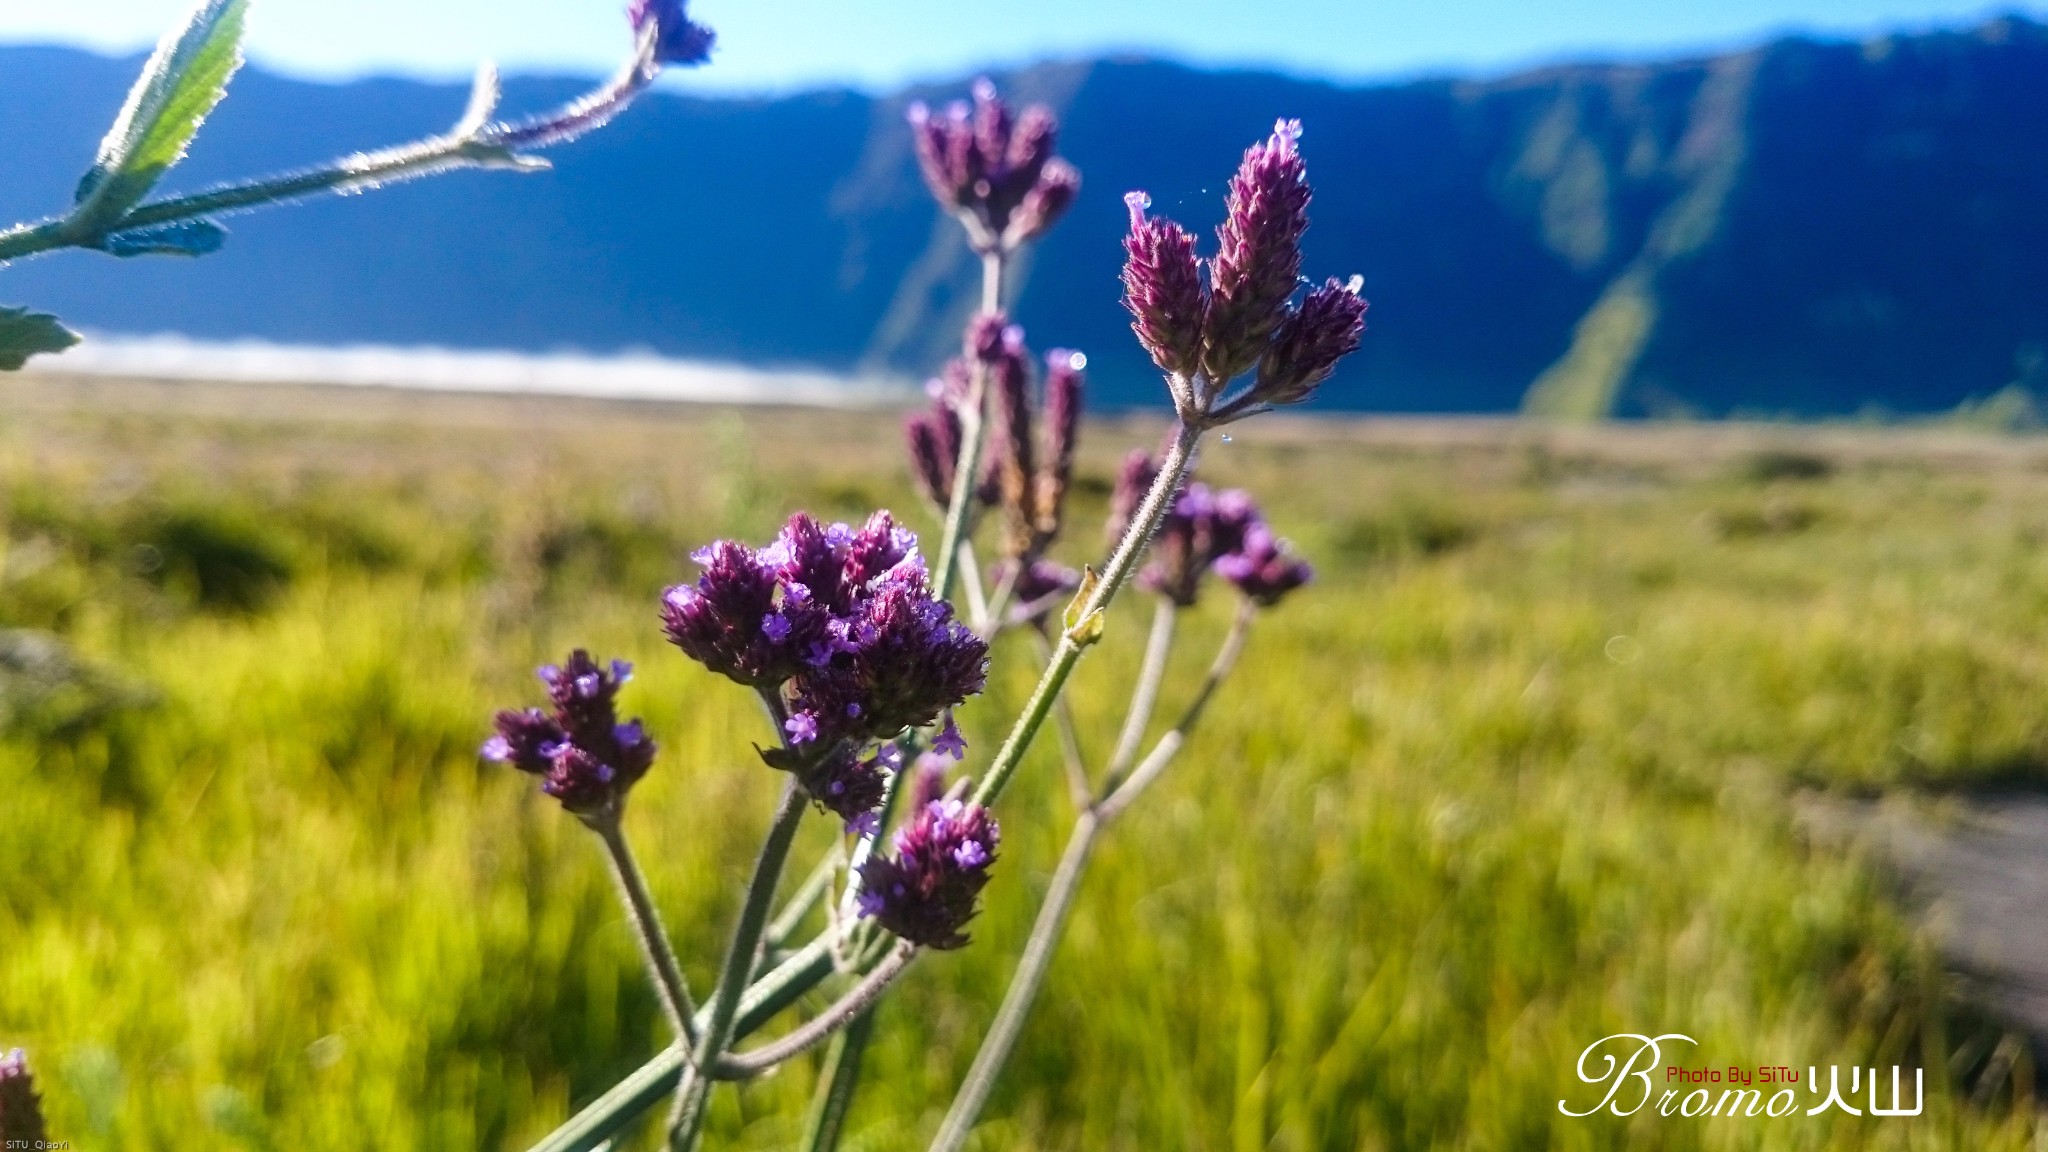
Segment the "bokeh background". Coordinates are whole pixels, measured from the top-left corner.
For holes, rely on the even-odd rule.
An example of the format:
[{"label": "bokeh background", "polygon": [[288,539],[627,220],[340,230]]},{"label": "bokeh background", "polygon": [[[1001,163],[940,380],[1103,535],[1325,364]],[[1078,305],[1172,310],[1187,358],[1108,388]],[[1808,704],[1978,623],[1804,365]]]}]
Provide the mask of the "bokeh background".
[{"label": "bokeh background", "polygon": [[[792,508],[852,519],[885,505],[936,531],[909,484],[897,411],[955,343],[975,266],[918,184],[902,116],[910,99],[957,99],[979,72],[1061,111],[1083,198],[1014,284],[1033,342],[1086,350],[1093,389],[1064,560],[1092,561],[1117,460],[1163,432],[1162,398],[1116,302],[1123,191],[1206,228],[1238,152],[1281,115],[1301,116],[1316,195],[1307,269],[1363,275],[1374,306],[1366,346],[1307,412],[1249,422],[1203,456],[1203,479],[1252,490],[1320,577],[1258,624],[1245,660],[1183,761],[1103,844],[1044,998],[978,1139],[984,1149],[2035,1149],[2047,785],[2048,340],[2048,30],[2027,14],[1930,3],[1300,5],[1284,14],[1223,5],[701,4],[722,53],[532,177],[474,173],[234,220],[227,249],[198,263],[63,253],[0,269],[0,298],[58,311],[93,338],[0,387],[0,1038],[31,1050],[57,1135],[80,1148],[524,1148],[665,1042],[595,845],[519,777],[475,758],[492,708],[534,697],[531,668],[578,644],[637,661],[627,699],[664,745],[629,822],[687,969],[708,980],[778,780],[754,760],[758,707],[660,642],[656,598],[713,535],[767,536]],[[174,182],[185,187],[435,130],[461,107],[460,74],[485,54],[516,68],[509,99],[537,107],[608,64],[625,36],[609,4],[259,4],[247,69]],[[1005,856],[971,949],[927,960],[886,1008],[849,1147],[922,1148],[993,1012],[1072,815],[1049,740],[1004,801]],[[181,6],[136,0],[0,12],[0,214],[29,220],[62,206],[149,41]],[[1635,1031],[1697,1037],[1695,1064],[1924,1068],[1927,1110],[1913,1119],[1566,1118],[1579,1052],[1603,1035]],[[721,1101],[717,1147],[788,1148],[816,1069],[804,1061]],[[1109,744],[1149,608],[1132,598],[1080,673],[1073,699],[1098,758]],[[962,716],[975,748],[991,749],[1037,670],[1025,643],[1000,651],[989,697]],[[570,354],[582,397],[507,394],[506,361]],[[1168,712],[1206,663],[1231,607],[1213,594],[1186,630]],[[496,354],[455,395],[403,385],[428,350]],[[605,400],[623,364],[668,370],[666,394]],[[320,385],[312,351],[355,385]]]}]

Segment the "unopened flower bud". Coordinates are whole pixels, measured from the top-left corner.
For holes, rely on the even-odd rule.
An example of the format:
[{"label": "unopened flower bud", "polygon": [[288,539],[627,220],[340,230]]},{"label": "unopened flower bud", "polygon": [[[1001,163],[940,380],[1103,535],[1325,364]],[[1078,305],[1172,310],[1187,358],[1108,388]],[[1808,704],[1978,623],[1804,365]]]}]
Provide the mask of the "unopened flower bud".
[{"label": "unopened flower bud", "polygon": [[1205,324],[1202,366],[1218,388],[1254,365],[1285,313],[1285,307],[1300,277],[1300,240],[1308,224],[1309,184],[1297,143],[1301,133],[1299,121],[1282,120],[1269,139],[1248,149],[1228,188],[1225,220],[1218,228],[1219,252],[1211,264],[1211,298]]},{"label": "unopened flower bud", "polygon": [[1078,195],[1081,179],[1079,171],[1064,160],[1055,159],[1044,166],[1043,171],[1023,195],[1021,202],[1010,218],[1003,237],[1010,248],[1034,240],[1050,229],[1065,213]]},{"label": "unopened flower bud", "polygon": [[1058,348],[1047,355],[1044,391],[1044,460],[1036,480],[1035,517],[1037,534],[1042,541],[1051,541],[1060,532],[1064,504],[1071,479],[1082,408],[1087,358],[1080,352]]},{"label": "unopened flower bud", "polygon": [[1260,360],[1256,380],[1247,398],[1253,403],[1271,406],[1300,402],[1312,396],[1317,387],[1331,375],[1338,361],[1360,347],[1368,303],[1359,296],[1360,280],[1356,276],[1347,284],[1332,278],[1308,293],[1299,307],[1289,311]]},{"label": "unopened flower bud", "polygon": [[734,540],[716,542],[692,556],[704,569],[696,583],[676,585],[664,591],[661,614],[668,640],[705,666],[742,684],[758,687],[774,686],[789,678],[800,665],[798,648],[774,621],[793,622],[781,609],[777,573],[751,548]]},{"label": "unopened flower bud", "polygon": [[995,362],[1005,354],[1006,340],[1021,339],[1021,335],[1013,338],[1009,333],[1010,325],[1006,315],[1000,312],[979,312],[970,319],[963,333],[963,355],[969,360],[986,364]]},{"label": "unopened flower bud", "polygon": [[1029,360],[1020,329],[1013,327],[1006,331],[1002,352],[988,365],[994,416],[992,446],[1004,514],[1004,555],[1015,558],[1035,548],[1035,452]]},{"label": "unopened flower bud", "polygon": [[841,818],[847,831],[856,834],[867,834],[875,830],[887,782],[880,754],[863,757],[851,745],[841,745],[820,762],[812,766],[801,775],[800,783],[815,802]]},{"label": "unopened flower bud", "polygon": [[[1039,183],[1042,175],[1055,157],[1057,134],[1057,121],[1050,109],[1043,105],[1030,105],[1019,115],[1010,136],[1007,155],[1008,179],[1021,188],[1029,188]],[[1078,172],[1061,162],[1072,173],[1077,184]]]},{"label": "unopened flower bud", "polygon": [[[1144,215],[1151,202],[1143,192],[1133,192],[1124,197],[1130,213],[1130,230],[1124,242],[1127,256],[1122,275],[1125,307],[1133,314],[1132,329],[1155,362],[1180,388],[1199,369],[1206,301],[1197,263],[1194,236],[1169,219]],[[1186,407],[1184,395],[1175,399]]]},{"label": "unopened flower bud", "polygon": [[943,406],[937,411],[914,413],[905,420],[905,433],[911,459],[913,479],[920,493],[933,507],[944,510],[950,502],[953,476],[958,461],[959,429],[957,418]]},{"label": "unopened flower bud", "polygon": [[977,913],[978,895],[987,883],[1001,837],[995,820],[983,807],[955,799],[939,799],[923,805],[894,839],[892,856],[872,856],[861,870],[860,911],[900,938],[917,945],[942,950],[960,948],[970,941],[962,930]]}]

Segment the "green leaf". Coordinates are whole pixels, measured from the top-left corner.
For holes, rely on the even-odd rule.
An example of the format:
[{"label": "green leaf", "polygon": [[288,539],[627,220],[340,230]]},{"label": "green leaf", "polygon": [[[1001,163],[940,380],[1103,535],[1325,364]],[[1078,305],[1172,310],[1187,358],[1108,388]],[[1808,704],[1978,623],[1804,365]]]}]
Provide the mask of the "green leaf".
[{"label": "green leaf", "polygon": [[218,250],[225,241],[226,231],[210,220],[198,219],[113,233],[104,238],[100,246],[102,250],[117,257],[162,254],[196,257]]},{"label": "green leaf", "polygon": [[1100,641],[1107,623],[1103,608],[1086,611],[1086,605],[1095,596],[1101,580],[1091,565],[1084,569],[1082,582],[1074,597],[1063,613],[1062,622],[1066,638],[1079,647],[1086,647]]},{"label": "green leaf", "polygon": [[99,226],[111,225],[143,199],[166,171],[180,161],[203,119],[215,108],[242,59],[240,48],[248,0],[201,0],[180,26],[165,36],[141,72],[111,130],[103,141],[94,164],[79,184],[74,218]]},{"label": "green leaf", "polygon": [[0,371],[16,371],[23,367],[28,358],[36,354],[60,352],[78,343],[81,337],[62,325],[54,316],[25,309],[0,307]]}]

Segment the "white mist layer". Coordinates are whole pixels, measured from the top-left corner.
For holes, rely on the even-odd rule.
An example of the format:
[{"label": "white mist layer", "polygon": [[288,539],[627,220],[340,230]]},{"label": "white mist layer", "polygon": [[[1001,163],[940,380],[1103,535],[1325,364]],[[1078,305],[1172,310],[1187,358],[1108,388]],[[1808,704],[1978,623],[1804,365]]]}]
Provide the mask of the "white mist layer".
[{"label": "white mist layer", "polygon": [[28,367],[33,373],[141,379],[382,387],[458,392],[553,395],[632,400],[850,408],[903,404],[919,394],[906,380],[878,376],[841,375],[809,369],[766,369],[731,363],[667,359],[647,352],[604,356],[564,353],[534,354],[425,347],[288,345],[258,340],[202,341],[175,335],[129,336],[90,334],[84,343],[59,355],[37,356]]}]

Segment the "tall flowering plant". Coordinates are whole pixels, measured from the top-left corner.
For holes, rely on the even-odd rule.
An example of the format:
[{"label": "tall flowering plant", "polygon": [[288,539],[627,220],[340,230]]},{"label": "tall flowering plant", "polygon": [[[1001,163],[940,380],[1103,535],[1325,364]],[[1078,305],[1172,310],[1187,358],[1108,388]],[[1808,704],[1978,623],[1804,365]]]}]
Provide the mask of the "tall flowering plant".
[{"label": "tall flowering plant", "polygon": [[[1131,192],[1123,285],[1134,332],[1159,368],[1177,420],[1162,449],[1128,456],[1113,491],[1106,559],[1077,572],[1050,558],[1064,532],[1086,381],[1086,356],[1066,348],[1038,357],[1007,313],[1009,260],[1053,225],[1079,192],[1079,172],[1056,155],[1057,125],[1048,108],[1011,109],[985,80],[941,113],[916,104],[909,115],[917,160],[940,207],[958,220],[982,268],[981,304],[964,325],[960,351],[929,383],[930,405],[904,422],[910,473],[939,527],[935,548],[881,509],[861,525],[825,524],[797,511],[770,542],[715,541],[695,553],[696,575],[662,595],[661,629],[683,654],[760,697],[768,721],[758,758],[785,783],[706,1002],[700,1007],[679,969],[616,817],[654,748],[636,722],[619,723],[610,701],[629,670],[577,653],[540,671],[550,707],[500,712],[484,754],[540,778],[541,788],[599,834],[670,1021],[674,1044],[536,1146],[536,1152],[596,1148],[666,1097],[669,1147],[696,1148],[716,1085],[757,1075],[829,1041],[802,1147],[838,1147],[880,1000],[924,954],[968,947],[981,893],[1000,878],[999,800],[1042,727],[1057,728],[1075,813],[1066,849],[1003,1002],[931,1145],[949,1152],[964,1145],[1027,1020],[1100,837],[1172,764],[1240,656],[1255,621],[1312,577],[1244,490],[1214,490],[1190,477],[1208,431],[1309,397],[1360,340],[1365,309],[1356,278],[1300,290],[1301,243],[1311,194],[1293,120],[1248,150],[1229,187],[1216,255],[1202,259],[1193,236]],[[1107,608],[1132,583],[1155,599],[1154,619],[1123,721],[1106,760],[1092,765],[1062,695],[1079,660],[1105,637]],[[1035,645],[1044,666],[1038,685],[992,756],[971,758],[953,715],[983,690],[991,647],[1013,636]],[[1156,710],[1180,618],[1217,584],[1235,595],[1233,622],[1186,708],[1154,737]],[[836,821],[844,834],[779,909],[774,901],[799,823],[813,809]],[[770,1041],[746,1043],[809,990],[837,987],[829,1005]],[[820,905],[826,927],[800,947],[790,943]]]},{"label": "tall flowering plant", "polygon": [[[955,357],[930,382],[931,406],[905,421],[910,470],[938,525],[933,546],[884,509],[855,526],[793,513],[771,541],[714,540],[658,602],[661,634],[686,657],[759,697],[766,719],[757,757],[783,784],[717,970],[701,1001],[683,969],[623,827],[631,791],[659,762],[656,736],[619,708],[634,667],[578,649],[539,670],[541,701],[497,712],[481,757],[529,776],[600,844],[674,1041],[538,1144],[534,1152],[597,1149],[667,1099],[667,1146],[696,1149],[717,1086],[757,1077],[829,1042],[802,1146],[818,1151],[839,1146],[880,1001],[925,954],[969,947],[982,892],[1001,877],[1000,799],[1043,727],[1057,728],[1075,813],[1062,858],[1004,999],[931,1145],[946,1152],[963,1147],[1027,1020],[1100,837],[1172,764],[1239,657],[1256,620],[1312,577],[1247,494],[1192,480],[1200,443],[1211,430],[1309,397],[1361,340],[1365,307],[1357,277],[1301,289],[1301,245],[1311,195],[1296,122],[1284,121],[1246,152],[1229,186],[1214,255],[1131,191],[1122,283],[1134,333],[1159,368],[1176,423],[1160,450],[1131,452],[1115,484],[1104,559],[1077,572],[1051,558],[1065,533],[1088,361],[1070,348],[1036,356],[1008,313],[1012,258],[1058,222],[1080,193],[1080,173],[1057,153],[1058,123],[1047,107],[1013,110],[986,80],[943,111],[913,105],[908,124],[925,182],[979,257],[982,290]],[[713,39],[675,0],[631,0],[635,50],[616,77],[562,108],[524,121],[495,121],[496,78],[481,72],[469,110],[449,134],[307,170],[181,196],[151,198],[236,69],[245,0],[203,0],[153,55],[65,215],[0,232],[0,261],[71,246],[117,255],[203,254],[223,242],[217,215],[327,191],[351,191],[464,167],[537,168],[534,150],[590,132],[620,113],[666,65],[702,62]],[[1093,765],[1062,697],[1080,660],[1106,637],[1111,603],[1132,583],[1155,600],[1153,622],[1111,754]],[[1036,686],[993,754],[973,760],[953,715],[983,692],[992,646],[1013,637],[1034,646],[1044,667]],[[1232,624],[1186,708],[1148,744],[1180,617],[1220,582],[1237,600]],[[22,1053],[0,1058],[0,1137],[42,1140],[41,1102]],[[0,309],[0,368],[76,341],[50,316]],[[814,810],[835,822],[842,835],[779,908],[776,899],[801,824]],[[766,1040],[754,1039],[811,991],[830,989],[828,1005]],[[822,906],[824,930],[793,943]]]}]

